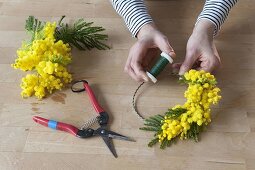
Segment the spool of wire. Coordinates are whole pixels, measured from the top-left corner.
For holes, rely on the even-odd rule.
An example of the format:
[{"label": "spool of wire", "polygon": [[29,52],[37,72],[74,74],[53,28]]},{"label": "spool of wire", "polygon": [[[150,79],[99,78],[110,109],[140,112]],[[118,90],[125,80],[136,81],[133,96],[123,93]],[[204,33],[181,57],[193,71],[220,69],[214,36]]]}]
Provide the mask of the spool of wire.
[{"label": "spool of wire", "polygon": [[156,83],[157,81],[156,77],[162,72],[169,62],[170,63],[172,64],[173,63],[173,59],[170,57],[172,56],[170,56],[164,52],[162,52],[160,56],[160,57],[156,63],[151,69],[151,70],[146,72],[147,76],[150,78],[153,83]]},{"label": "spool of wire", "polygon": [[[173,59],[169,55],[164,52],[162,52],[159,59],[158,59],[156,63],[151,69],[151,70],[146,72],[147,76],[150,78],[153,83],[156,83],[157,81],[156,77],[162,72],[167,65],[169,63],[173,64]],[[135,91],[133,96],[133,100],[132,101],[133,107],[139,119],[144,120],[144,117],[138,112],[135,100],[136,96],[136,95],[138,91],[144,84],[144,82],[142,82]]]}]

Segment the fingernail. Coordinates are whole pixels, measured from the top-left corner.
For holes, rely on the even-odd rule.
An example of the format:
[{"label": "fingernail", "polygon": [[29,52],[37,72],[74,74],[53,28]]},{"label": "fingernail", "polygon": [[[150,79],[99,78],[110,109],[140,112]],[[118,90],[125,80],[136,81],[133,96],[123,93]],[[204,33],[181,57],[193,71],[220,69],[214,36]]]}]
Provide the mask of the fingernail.
[{"label": "fingernail", "polygon": [[172,51],[167,54],[174,58],[176,57],[176,53],[173,51]]}]

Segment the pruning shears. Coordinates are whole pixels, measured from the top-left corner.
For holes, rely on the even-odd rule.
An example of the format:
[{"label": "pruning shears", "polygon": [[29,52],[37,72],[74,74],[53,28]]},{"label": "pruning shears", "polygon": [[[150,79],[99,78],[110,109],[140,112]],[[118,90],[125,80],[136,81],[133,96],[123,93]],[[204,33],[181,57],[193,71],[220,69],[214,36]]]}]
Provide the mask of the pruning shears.
[{"label": "pruning shears", "polygon": [[[135,142],[133,139],[128,137],[109,130],[107,130],[107,126],[109,118],[108,114],[104,110],[99,104],[97,101],[95,96],[87,81],[85,80],[80,80],[73,83],[72,88],[71,88],[73,92],[81,92],[86,91],[93,106],[97,114],[97,121],[100,126],[99,128],[95,130],[91,128],[81,129],[69,124],[61,122],[58,122],[54,120],[49,120],[38,116],[34,116],[33,119],[35,122],[47,127],[57,130],[59,130],[67,132],[77,137],[82,138],[89,138],[94,136],[98,136],[102,137],[103,140],[113,155],[117,158],[117,154],[111,139],[116,139],[130,141]],[[83,88],[78,89],[74,89],[73,86],[78,83],[83,83]]]}]

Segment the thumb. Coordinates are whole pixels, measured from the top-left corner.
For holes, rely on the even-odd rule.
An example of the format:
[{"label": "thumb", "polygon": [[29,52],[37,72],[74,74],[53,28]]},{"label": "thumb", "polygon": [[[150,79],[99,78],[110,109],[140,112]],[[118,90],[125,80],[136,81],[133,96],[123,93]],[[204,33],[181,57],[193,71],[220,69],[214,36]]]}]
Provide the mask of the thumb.
[{"label": "thumb", "polygon": [[173,58],[177,57],[176,56],[176,55],[173,49],[169,43],[167,37],[163,36],[161,37],[156,39],[155,42],[155,43],[159,49],[163,52],[167,53],[169,55]]},{"label": "thumb", "polygon": [[187,55],[187,53],[185,59],[180,68],[179,75],[183,75],[183,74],[191,69],[196,60],[195,56],[191,54]]}]

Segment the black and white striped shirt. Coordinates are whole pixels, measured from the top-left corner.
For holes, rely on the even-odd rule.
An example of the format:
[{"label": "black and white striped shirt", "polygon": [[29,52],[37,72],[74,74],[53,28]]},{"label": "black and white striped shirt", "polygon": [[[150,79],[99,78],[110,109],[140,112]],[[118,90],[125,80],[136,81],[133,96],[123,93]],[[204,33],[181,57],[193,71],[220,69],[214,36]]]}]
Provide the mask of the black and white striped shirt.
[{"label": "black and white striped shirt", "polygon": [[[111,0],[114,8],[120,16],[122,16],[128,28],[134,37],[135,37],[143,25],[153,22],[152,18],[151,17],[148,13],[147,9],[143,1],[144,0]],[[236,3],[239,0],[206,0],[204,7],[198,18],[196,23],[201,19],[206,19],[212,22],[215,26],[215,30],[214,35],[216,35],[220,29],[221,26],[224,22],[227,17],[230,10]]]}]

